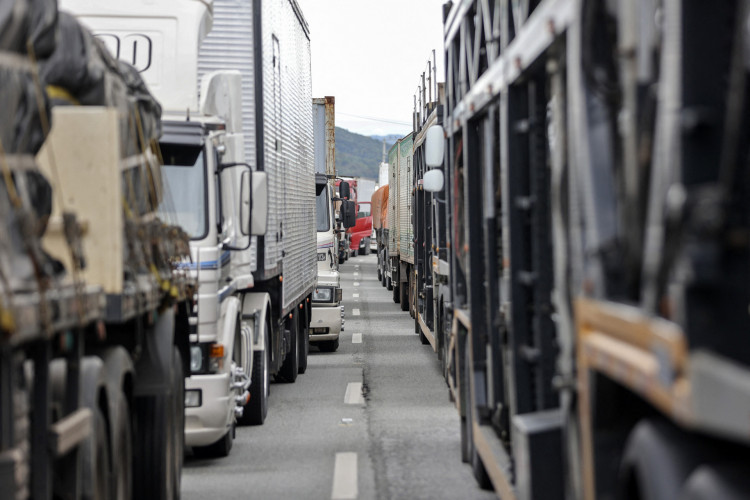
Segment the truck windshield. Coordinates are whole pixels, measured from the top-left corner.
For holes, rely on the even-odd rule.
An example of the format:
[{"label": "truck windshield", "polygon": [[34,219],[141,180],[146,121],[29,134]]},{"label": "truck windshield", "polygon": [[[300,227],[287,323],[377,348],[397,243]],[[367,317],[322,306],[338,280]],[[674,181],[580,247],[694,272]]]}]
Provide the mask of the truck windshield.
[{"label": "truck windshield", "polygon": [[361,218],[366,217],[370,215],[370,210],[371,208],[369,204],[365,204],[363,203],[359,205],[359,211],[357,215],[357,218]]},{"label": "truck windshield", "polygon": [[316,223],[318,232],[327,232],[330,228],[329,204],[328,189],[324,188],[317,196],[316,201]]},{"label": "truck windshield", "polygon": [[208,223],[207,218],[207,198],[205,165],[203,148],[193,146],[162,144],[161,149],[164,162],[162,172],[165,188],[159,211],[166,219],[174,222],[178,225],[193,239],[203,239],[207,234]]}]

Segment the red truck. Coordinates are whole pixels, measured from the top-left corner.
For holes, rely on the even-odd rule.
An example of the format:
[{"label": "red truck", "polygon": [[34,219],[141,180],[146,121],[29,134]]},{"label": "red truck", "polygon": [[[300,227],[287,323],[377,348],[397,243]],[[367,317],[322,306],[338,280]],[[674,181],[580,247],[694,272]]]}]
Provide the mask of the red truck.
[{"label": "red truck", "polygon": [[357,216],[355,226],[347,230],[350,235],[350,251],[352,255],[366,255],[370,249],[370,242],[373,228],[371,210],[371,202],[359,202],[357,205]]}]

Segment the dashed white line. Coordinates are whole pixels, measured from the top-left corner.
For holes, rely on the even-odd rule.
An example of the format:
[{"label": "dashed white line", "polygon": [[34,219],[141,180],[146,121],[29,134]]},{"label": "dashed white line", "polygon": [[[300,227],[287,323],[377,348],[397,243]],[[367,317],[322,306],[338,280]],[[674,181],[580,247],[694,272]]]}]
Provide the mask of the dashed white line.
[{"label": "dashed white line", "polygon": [[352,311],[353,316],[359,316],[360,314],[360,309],[356,308],[355,307]]},{"label": "dashed white line", "polygon": [[350,405],[364,405],[364,399],[362,393],[362,382],[352,382],[347,384],[347,387],[345,393],[344,403]]},{"label": "dashed white line", "polygon": [[361,344],[362,342],[362,333],[355,333],[353,334],[352,335],[352,343],[355,344]]},{"label": "dashed white line", "polygon": [[356,287],[359,286],[359,282],[354,282],[353,285],[354,286]]},{"label": "dashed white line", "polygon": [[359,297],[359,294],[357,293],[353,293],[353,298],[355,298]]},{"label": "dashed white line", "polygon": [[357,498],[358,494],[357,461],[357,453],[351,452],[336,452],[334,471],[332,492],[331,496],[332,500],[352,500]]}]

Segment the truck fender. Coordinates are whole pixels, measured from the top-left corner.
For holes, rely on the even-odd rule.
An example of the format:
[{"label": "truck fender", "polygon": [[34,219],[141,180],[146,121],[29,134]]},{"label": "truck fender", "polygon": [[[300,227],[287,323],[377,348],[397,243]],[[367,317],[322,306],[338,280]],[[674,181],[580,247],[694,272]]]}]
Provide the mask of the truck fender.
[{"label": "truck fender", "polygon": [[[221,304],[219,320],[217,331],[217,342],[225,346],[225,359],[227,363],[231,363],[234,353],[236,325],[241,305],[239,298],[235,296],[227,297]],[[225,368],[229,368],[229,364],[225,364]]]},{"label": "truck fender", "polygon": [[172,379],[171,375],[173,356],[173,348],[175,324],[175,313],[173,308],[167,308],[158,314],[154,326],[145,330],[144,341],[145,345],[141,356],[136,363],[135,370],[137,376],[134,391],[134,396],[161,396],[168,395],[171,390]]},{"label": "truck fender", "polygon": [[242,314],[243,320],[254,319],[254,330],[252,333],[253,351],[263,351],[266,349],[264,336],[260,335],[261,330],[261,326],[265,324],[271,305],[270,295],[267,293],[248,293],[243,295]]}]

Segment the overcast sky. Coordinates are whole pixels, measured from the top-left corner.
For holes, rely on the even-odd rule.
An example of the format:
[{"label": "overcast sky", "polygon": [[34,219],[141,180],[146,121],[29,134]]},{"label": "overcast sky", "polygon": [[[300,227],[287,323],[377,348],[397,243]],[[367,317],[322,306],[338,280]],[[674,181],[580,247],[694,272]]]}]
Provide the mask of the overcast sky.
[{"label": "overcast sky", "polygon": [[411,131],[413,97],[433,49],[437,51],[438,81],[444,81],[442,46],[442,6],[446,0],[297,0],[310,27],[311,35],[313,97],[335,96],[336,100],[336,125],[354,132],[366,135],[405,134]]}]

